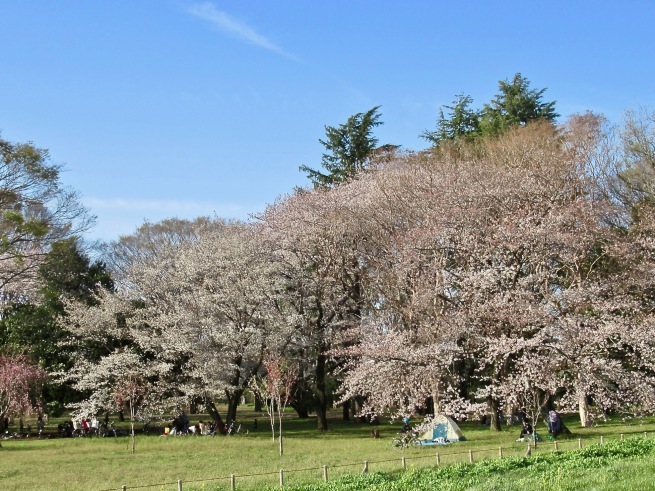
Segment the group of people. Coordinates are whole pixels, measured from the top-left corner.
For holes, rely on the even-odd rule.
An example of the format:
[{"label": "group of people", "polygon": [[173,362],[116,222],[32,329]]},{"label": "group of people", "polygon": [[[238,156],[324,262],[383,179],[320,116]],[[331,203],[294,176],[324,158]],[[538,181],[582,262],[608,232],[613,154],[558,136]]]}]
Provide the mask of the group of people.
[{"label": "group of people", "polygon": [[[75,419],[64,421],[58,425],[58,431],[59,435],[64,437],[79,436],[83,436],[91,434],[97,434],[100,427],[99,421],[95,417],[87,419],[83,417],[79,421]],[[42,425],[42,421],[38,421],[40,425],[39,429],[40,433],[43,429]]]},{"label": "group of people", "polygon": [[[553,438],[557,438],[559,435],[568,431],[561,419],[560,415],[554,410],[549,411],[547,419],[548,429]],[[531,418],[525,416],[522,421],[522,426],[519,438],[517,441],[526,441],[524,439],[539,438],[533,427]]]},{"label": "group of people", "polygon": [[201,420],[195,425],[191,425],[188,416],[183,412],[171,422],[170,426],[165,428],[163,436],[184,435],[188,434],[203,435],[212,435],[226,432],[226,426],[218,421],[207,423]]}]

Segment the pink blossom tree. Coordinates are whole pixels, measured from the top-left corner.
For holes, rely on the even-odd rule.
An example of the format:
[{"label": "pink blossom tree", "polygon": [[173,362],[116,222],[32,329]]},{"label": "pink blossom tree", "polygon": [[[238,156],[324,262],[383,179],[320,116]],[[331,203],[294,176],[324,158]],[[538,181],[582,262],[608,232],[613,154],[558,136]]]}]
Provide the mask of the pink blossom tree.
[{"label": "pink blossom tree", "polygon": [[277,417],[278,429],[279,451],[281,457],[283,453],[282,419],[285,409],[293,395],[293,391],[299,375],[297,366],[280,357],[273,357],[269,356],[263,363],[263,368],[266,374],[261,377],[254,377],[251,381],[251,387],[255,394],[262,399],[265,403],[271,426],[273,442],[275,439],[275,423]]},{"label": "pink blossom tree", "polygon": [[47,381],[48,376],[46,372],[32,363],[24,355],[15,355],[1,354],[0,359],[0,431],[6,431],[4,424],[7,417],[28,415],[41,409],[39,398],[41,387]]}]

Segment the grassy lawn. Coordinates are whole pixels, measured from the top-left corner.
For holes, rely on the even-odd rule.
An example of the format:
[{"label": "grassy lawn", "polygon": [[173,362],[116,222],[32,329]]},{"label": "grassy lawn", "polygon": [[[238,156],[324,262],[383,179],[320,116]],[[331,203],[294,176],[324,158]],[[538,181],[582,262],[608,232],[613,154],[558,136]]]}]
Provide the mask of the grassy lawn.
[{"label": "grassy lawn", "polygon": [[[468,441],[451,445],[394,451],[389,444],[401,425],[384,423],[379,426],[381,439],[371,439],[369,425],[340,421],[336,414],[330,421],[330,431],[323,433],[317,432],[315,419],[301,420],[289,413],[285,422],[284,457],[279,456],[277,442],[273,444],[267,418],[254,413],[246,407],[239,412],[240,421],[250,430],[248,435],[205,437],[183,436],[179,437],[137,436],[136,454],[130,452],[129,438],[79,438],[27,439],[2,441],[0,452],[0,490],[91,490],[120,489],[124,483],[130,490],[142,485],[154,489],[177,489],[175,482],[181,478],[185,490],[229,489],[229,475],[236,474],[237,489],[259,489],[279,483],[279,470],[284,468],[285,484],[290,486],[320,482],[326,465],[330,481],[345,475],[360,475],[365,460],[369,461],[369,472],[391,473],[400,471],[403,455],[408,470],[435,466],[437,451],[442,465],[469,460],[469,450],[473,451],[473,460],[497,458],[501,446],[505,457],[525,454],[527,444],[516,442],[519,426],[504,427],[503,432],[492,432],[476,423],[464,423],[460,425]],[[618,419],[606,422],[589,429],[580,429],[573,416],[564,420],[574,435],[559,441],[559,450],[576,449],[580,437],[584,446],[598,443],[602,435],[606,441],[618,440],[620,434],[655,437],[655,420],[627,425]],[[652,462],[646,464],[647,471],[639,470],[637,462],[624,466],[616,464],[616,469],[602,468],[581,487],[588,489],[654,489],[632,481],[641,475],[653,477],[655,467]],[[470,487],[462,489],[523,489],[536,478],[530,473],[523,475],[519,468],[485,480],[493,487]],[[553,453],[554,443],[546,441],[537,446],[536,454]],[[625,487],[594,487],[596,481],[609,483],[620,478]],[[535,483],[536,489],[558,489],[551,474],[548,488]],[[259,424],[258,431],[252,431],[252,422],[256,416]],[[563,478],[559,482],[560,489],[576,489],[565,486]],[[192,416],[192,424],[206,416]],[[583,471],[578,479],[583,483],[586,475]],[[50,422],[55,429],[60,419]],[[548,435],[543,425],[540,433]],[[171,483],[164,486],[152,486],[160,483]]]}]

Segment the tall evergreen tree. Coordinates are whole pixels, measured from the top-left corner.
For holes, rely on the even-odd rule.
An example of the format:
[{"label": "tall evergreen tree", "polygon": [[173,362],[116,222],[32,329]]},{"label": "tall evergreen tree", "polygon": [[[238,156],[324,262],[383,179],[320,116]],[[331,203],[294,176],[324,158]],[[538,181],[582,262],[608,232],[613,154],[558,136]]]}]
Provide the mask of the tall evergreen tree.
[{"label": "tall evergreen tree", "polygon": [[[455,140],[462,137],[471,138],[479,133],[480,115],[478,111],[471,109],[472,97],[468,95],[461,94],[456,96],[452,106],[444,106],[441,108],[436,131],[425,131],[421,136],[425,139],[431,142],[434,146],[438,146],[440,142],[448,140]],[[444,108],[449,111],[448,116],[444,115]]]},{"label": "tall evergreen tree", "polygon": [[531,89],[529,80],[516,72],[511,82],[507,80],[499,82],[499,92],[493,100],[484,106],[481,112],[480,125],[481,133],[489,135],[497,135],[502,133],[512,126],[524,125],[533,120],[545,120],[553,123],[559,115],[555,111],[555,101],[543,102],[542,98],[546,89]]},{"label": "tall evergreen tree", "polygon": [[511,81],[499,81],[499,92],[492,101],[484,105],[480,111],[472,108],[472,96],[459,94],[450,106],[446,105],[441,108],[435,131],[425,131],[421,136],[432,143],[433,147],[437,147],[444,141],[470,140],[482,136],[496,136],[502,134],[512,127],[524,125],[533,120],[543,120],[553,123],[559,115],[555,112],[555,101],[543,102],[542,97],[547,89],[531,89],[529,80],[517,72]]},{"label": "tall evergreen tree", "polygon": [[377,106],[364,113],[358,113],[348,118],[347,122],[336,127],[326,126],[326,140],[319,139],[327,151],[322,156],[322,166],[326,172],[322,172],[311,168],[305,165],[300,166],[300,170],[306,173],[315,188],[329,188],[351,179],[356,175],[366,169],[371,157],[376,150],[378,141],[373,135],[373,129],[382,124],[378,110],[380,106]]}]

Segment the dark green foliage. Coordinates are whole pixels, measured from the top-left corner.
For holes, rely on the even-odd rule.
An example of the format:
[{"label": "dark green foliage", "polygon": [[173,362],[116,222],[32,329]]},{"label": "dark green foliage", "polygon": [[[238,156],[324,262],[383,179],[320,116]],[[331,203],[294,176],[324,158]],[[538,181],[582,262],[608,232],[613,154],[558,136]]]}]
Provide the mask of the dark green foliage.
[{"label": "dark green foliage", "polygon": [[[437,122],[437,130],[433,132],[423,132],[422,137],[431,142],[434,146],[438,146],[440,142],[450,140],[456,140],[463,137],[469,139],[474,137],[479,134],[480,117],[479,113],[470,108],[473,101],[471,96],[460,94],[455,99],[452,106],[444,106],[440,111],[440,116]],[[444,113],[444,108],[449,111],[448,118]]]},{"label": "dark green foliage", "polygon": [[352,178],[359,173],[366,169],[371,157],[376,150],[378,141],[373,135],[373,128],[384,123],[379,120],[381,116],[378,112],[379,105],[364,113],[358,113],[348,118],[347,122],[336,127],[326,126],[326,140],[320,140],[327,152],[323,154],[322,165],[326,172],[315,170],[305,165],[301,166],[300,170],[306,173],[315,188],[326,188],[333,187]]},{"label": "dark green foliage", "polygon": [[[436,131],[426,131],[421,136],[431,142],[434,147],[438,147],[442,142],[466,140],[470,140],[482,136],[498,136],[512,127],[524,125],[531,121],[542,120],[554,123],[558,115],[555,111],[555,102],[543,102],[542,98],[546,89],[531,89],[529,80],[517,72],[511,81],[499,81],[499,92],[491,102],[484,105],[481,110],[475,110],[471,108],[473,100],[469,95],[459,94],[450,106],[445,106],[441,109]],[[448,109],[448,115],[444,114],[444,109]]]},{"label": "dark green foliage", "polygon": [[52,302],[61,310],[61,296],[92,304],[93,300],[92,296],[99,286],[109,290],[113,288],[112,281],[104,263],[97,261],[92,262],[82,251],[76,238],[71,238],[54,243],[49,254],[39,270],[39,275],[44,284],[43,291],[47,302]]},{"label": "dark green foliage", "polygon": [[533,120],[542,120],[553,122],[559,116],[555,111],[555,102],[542,102],[542,97],[546,89],[531,89],[529,81],[519,73],[516,73],[511,82],[507,80],[499,82],[499,92],[491,102],[485,105],[481,112],[480,127],[482,134],[491,135],[501,134],[511,127],[520,125],[524,125]]},{"label": "dark green foliage", "polygon": [[[0,351],[19,353],[26,353],[47,371],[52,372],[70,368],[70,352],[59,344],[69,335],[59,324],[59,318],[65,314],[63,300],[70,299],[84,302],[90,305],[94,302],[93,294],[100,288],[110,289],[114,287],[103,262],[91,262],[81,249],[77,238],[70,238],[55,243],[39,268],[38,275],[41,284],[40,291],[40,301],[28,302],[15,301],[6,305],[0,316]],[[54,398],[68,402],[71,394],[63,394],[60,389],[48,387],[45,394],[48,399]]]}]

